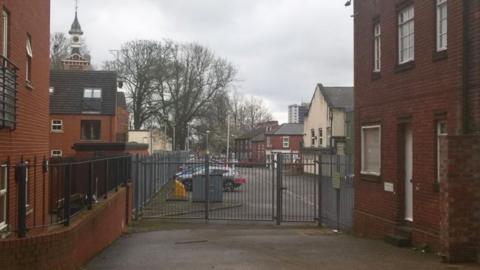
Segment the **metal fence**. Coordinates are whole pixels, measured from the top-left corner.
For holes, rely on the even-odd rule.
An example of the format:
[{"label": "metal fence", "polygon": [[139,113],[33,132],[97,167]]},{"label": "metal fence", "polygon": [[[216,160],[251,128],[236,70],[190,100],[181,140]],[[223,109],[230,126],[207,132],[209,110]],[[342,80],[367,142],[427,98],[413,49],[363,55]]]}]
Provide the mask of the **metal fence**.
[{"label": "metal fence", "polygon": [[[278,224],[285,222],[318,222],[338,229],[350,229],[352,224],[353,202],[353,163],[351,157],[320,155],[307,158],[297,154],[277,154],[276,159],[268,163],[262,162],[236,163],[211,160],[207,157],[195,160],[187,160],[188,154],[183,152],[133,158],[132,169],[134,182],[135,212],[137,217],[141,215],[145,218],[232,220],[274,221]],[[184,187],[186,192],[181,191]]]},{"label": "metal fence", "polygon": [[181,151],[179,152],[170,152],[158,153],[148,156],[139,156],[141,155],[132,156],[131,169],[133,179],[134,195],[133,193],[134,199],[133,212],[137,218],[145,209],[149,203],[153,203],[152,200],[159,195],[159,192],[169,183],[175,178],[175,174],[179,171],[180,167],[187,161],[189,155],[188,152]]},{"label": "metal fence", "polygon": [[[130,172],[131,156],[119,156],[106,158],[81,161],[51,160],[43,159],[39,162],[35,157],[33,161],[22,161],[18,164],[7,166],[13,168],[17,186],[17,202],[16,206],[17,212],[17,233],[19,237],[25,237],[27,230],[43,228],[55,225],[63,225],[68,226],[72,217],[85,209],[91,209],[94,204],[107,198],[109,193],[118,190],[119,186],[126,185],[130,180]],[[28,229],[26,220],[27,212],[31,208],[41,213],[42,219],[39,223],[35,218],[32,226]],[[37,170],[42,170],[43,180],[41,190],[37,191]],[[42,205],[36,205],[40,200]]]},{"label": "metal fence", "polygon": [[322,177],[321,186],[321,216],[322,224],[329,227],[335,228],[339,230],[351,230],[353,226],[354,189],[354,164],[352,156],[328,155],[321,155],[321,173]]}]

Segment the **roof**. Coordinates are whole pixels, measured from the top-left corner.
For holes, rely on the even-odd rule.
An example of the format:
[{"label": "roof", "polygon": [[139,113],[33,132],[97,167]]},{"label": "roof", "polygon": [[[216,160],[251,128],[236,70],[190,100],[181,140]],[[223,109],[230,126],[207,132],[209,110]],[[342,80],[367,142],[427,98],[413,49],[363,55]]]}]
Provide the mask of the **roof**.
[{"label": "roof", "polygon": [[124,92],[117,92],[117,106],[122,108],[126,110],[127,110],[127,106],[125,94]]},{"label": "roof", "polygon": [[325,87],[321,84],[318,84],[318,88],[319,88],[326,101],[330,107],[346,109],[348,111],[352,111],[354,106],[353,91],[353,87]]},{"label": "roof", "polygon": [[289,123],[287,124],[283,124],[278,128],[274,131],[269,134],[272,135],[291,135],[296,136],[294,135],[303,136],[304,134],[304,124],[298,123]]},{"label": "roof", "polygon": [[72,24],[71,29],[69,32],[69,34],[76,34],[83,35],[83,32],[80,25],[79,20],[78,22],[77,12],[75,12],[75,16],[74,21]]},{"label": "roof", "polygon": [[[50,96],[50,114],[81,114],[85,112],[96,112],[103,115],[114,115],[117,102],[117,73],[109,71],[83,71],[65,70],[63,71],[51,71],[50,76],[50,87],[54,87],[54,92]],[[102,88],[102,97],[99,99],[87,99],[83,98],[83,93],[85,88]]]}]

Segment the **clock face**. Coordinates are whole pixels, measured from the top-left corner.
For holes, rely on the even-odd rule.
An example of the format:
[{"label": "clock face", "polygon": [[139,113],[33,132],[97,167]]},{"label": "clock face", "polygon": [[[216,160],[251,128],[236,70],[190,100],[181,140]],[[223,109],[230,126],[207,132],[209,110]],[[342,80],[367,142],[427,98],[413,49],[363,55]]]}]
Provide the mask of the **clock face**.
[{"label": "clock face", "polygon": [[78,43],[79,41],[79,37],[75,36],[73,38],[73,42],[74,42]]}]

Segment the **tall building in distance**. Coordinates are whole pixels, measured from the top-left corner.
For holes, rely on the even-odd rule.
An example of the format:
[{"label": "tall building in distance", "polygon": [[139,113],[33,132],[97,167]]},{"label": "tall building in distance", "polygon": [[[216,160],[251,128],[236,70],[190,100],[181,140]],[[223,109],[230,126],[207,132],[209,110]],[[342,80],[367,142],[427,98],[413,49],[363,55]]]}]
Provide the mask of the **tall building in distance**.
[{"label": "tall building in distance", "polygon": [[290,105],[288,109],[288,122],[291,123],[304,123],[305,114],[307,113],[309,106],[309,104],[307,103],[302,103],[301,105],[293,104],[295,105]]}]

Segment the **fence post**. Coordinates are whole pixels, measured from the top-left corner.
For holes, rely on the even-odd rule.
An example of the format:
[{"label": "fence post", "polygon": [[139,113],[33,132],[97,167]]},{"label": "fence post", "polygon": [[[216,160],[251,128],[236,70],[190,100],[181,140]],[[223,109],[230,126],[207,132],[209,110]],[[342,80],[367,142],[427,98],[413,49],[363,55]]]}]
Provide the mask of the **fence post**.
[{"label": "fence post", "polygon": [[340,178],[340,182],[338,187],[335,189],[336,193],[336,207],[337,215],[336,213],[337,218],[336,223],[337,230],[340,230],[340,208],[341,204],[340,197],[341,179],[340,170],[340,156],[338,155],[337,154],[335,158],[336,160],[336,171]]},{"label": "fence post", "polygon": [[26,178],[26,165],[23,161],[16,166],[15,172],[16,182],[17,182],[18,196],[17,200],[18,202],[18,227],[17,236],[20,238],[24,238],[26,235]]},{"label": "fence post", "polygon": [[278,152],[277,157],[277,215],[276,224],[280,226],[283,218],[283,191],[284,189],[282,181],[283,171],[283,154]]},{"label": "fence post", "polygon": [[67,165],[66,164],[64,173],[65,177],[64,188],[64,226],[69,226],[70,224],[71,207],[70,205],[71,197],[70,199],[71,193],[71,165]]},{"label": "fence post", "polygon": [[104,198],[106,199],[108,198],[109,186],[109,168],[109,161],[107,158],[105,161],[105,173],[104,171],[105,177],[105,193]]},{"label": "fence post", "polygon": [[135,220],[138,220],[139,212],[140,197],[139,180],[139,154],[136,154],[135,161],[135,175],[134,184],[135,200]]},{"label": "fence post", "polygon": [[89,173],[87,185],[87,209],[90,210],[92,209],[92,203],[93,199],[92,192],[92,182],[94,178],[94,167],[93,162],[92,160],[89,164]]},{"label": "fence post", "polygon": [[275,214],[275,204],[276,206],[275,195],[276,191],[275,187],[276,185],[275,186],[276,177],[275,179],[276,162],[274,158],[274,155],[272,155],[271,158],[272,159],[271,162],[272,180],[272,218],[274,221],[276,217]]},{"label": "fence post", "polygon": [[[209,220],[209,189],[210,191],[209,183],[210,177],[209,166],[210,158],[208,154],[207,154],[205,158],[205,220]],[[193,179],[192,180],[192,188],[193,186]],[[193,174],[192,177],[193,178]]]},{"label": "fence post", "polygon": [[318,225],[321,226],[323,225],[323,216],[322,209],[323,205],[322,200],[322,187],[323,181],[322,176],[323,178],[322,164],[323,166],[322,159],[322,154],[319,154],[318,159],[318,179],[319,183],[318,188]]}]

